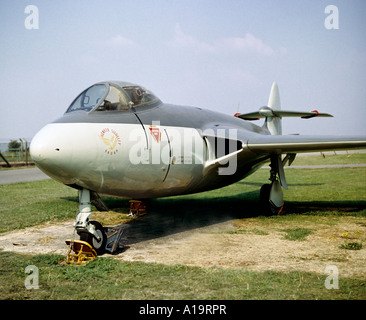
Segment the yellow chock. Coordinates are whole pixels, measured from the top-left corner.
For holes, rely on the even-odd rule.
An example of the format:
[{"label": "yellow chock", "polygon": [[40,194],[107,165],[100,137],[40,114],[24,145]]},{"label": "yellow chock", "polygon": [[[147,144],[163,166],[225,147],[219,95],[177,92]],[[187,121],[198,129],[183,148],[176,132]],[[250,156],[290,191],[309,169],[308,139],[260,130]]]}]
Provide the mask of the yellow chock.
[{"label": "yellow chock", "polygon": [[135,200],[131,200],[129,201],[130,205],[130,211],[129,215],[134,216],[139,216],[143,215],[147,213],[147,208],[145,204],[141,201]]},{"label": "yellow chock", "polygon": [[67,239],[65,242],[69,247],[68,253],[66,259],[67,260],[62,261],[61,264],[71,264],[80,265],[85,264],[93,260],[97,257],[97,253],[96,252],[90,244],[84,241]]}]

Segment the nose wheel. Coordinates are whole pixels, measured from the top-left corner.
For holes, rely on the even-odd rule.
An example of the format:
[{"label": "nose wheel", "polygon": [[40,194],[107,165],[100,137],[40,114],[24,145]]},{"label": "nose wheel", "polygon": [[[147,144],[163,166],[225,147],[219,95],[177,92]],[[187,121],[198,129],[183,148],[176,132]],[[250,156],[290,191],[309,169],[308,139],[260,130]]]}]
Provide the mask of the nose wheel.
[{"label": "nose wheel", "polygon": [[94,228],[94,233],[92,234],[88,232],[81,232],[83,231],[78,232],[81,241],[84,241],[90,244],[94,249],[97,253],[99,255],[104,253],[107,240],[107,237],[105,232],[102,226],[99,222],[95,221],[91,221],[88,223],[95,227]]}]

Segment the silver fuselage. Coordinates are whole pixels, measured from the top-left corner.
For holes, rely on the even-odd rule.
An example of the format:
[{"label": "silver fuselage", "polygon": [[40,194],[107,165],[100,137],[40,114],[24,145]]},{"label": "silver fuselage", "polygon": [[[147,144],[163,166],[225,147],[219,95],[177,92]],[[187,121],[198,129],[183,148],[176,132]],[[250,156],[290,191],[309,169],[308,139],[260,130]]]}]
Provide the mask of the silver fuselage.
[{"label": "silver fuselage", "polygon": [[[33,139],[31,145],[32,158],[40,169],[54,179],[66,185],[92,190],[102,194],[139,199],[161,197],[199,192],[222,187],[240,180],[258,169],[269,156],[252,152],[247,148],[247,140],[254,135],[269,135],[268,131],[249,122],[230,116],[199,108],[171,105],[161,103],[151,108],[146,108],[140,111],[114,112],[91,112],[79,111],[67,113],[59,119],[45,126]],[[223,146],[221,152],[219,144]]]}]

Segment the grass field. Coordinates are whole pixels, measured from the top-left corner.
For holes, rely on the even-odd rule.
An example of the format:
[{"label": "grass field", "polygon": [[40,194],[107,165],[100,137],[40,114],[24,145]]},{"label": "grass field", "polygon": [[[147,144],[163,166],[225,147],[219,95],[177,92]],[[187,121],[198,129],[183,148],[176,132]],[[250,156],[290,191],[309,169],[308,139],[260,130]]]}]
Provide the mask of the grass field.
[{"label": "grass field", "polygon": [[[339,290],[329,290],[324,287],[326,275],[299,271],[284,272],[270,271],[259,272],[242,269],[226,269],[214,266],[206,268],[136,262],[121,262],[112,258],[101,257],[83,267],[61,266],[57,262],[65,257],[54,255],[24,255],[0,251],[0,299],[227,299],[231,300],[254,299],[352,299],[357,300],[366,299],[366,281],[363,277],[341,278]],[[268,170],[260,170],[246,179],[228,187],[200,194],[153,200],[149,202],[149,212],[167,211],[176,214],[189,210],[190,215],[200,214],[204,211],[217,216],[226,211],[233,213],[237,229],[228,231],[239,234],[243,233],[266,236],[266,226],[276,224],[289,241],[307,241],[307,237],[314,231],[314,226],[323,224],[336,225],[340,220],[349,217],[357,220],[361,234],[360,241],[365,242],[366,218],[366,168],[344,168],[340,169],[294,169],[286,171],[289,188],[285,193],[285,216],[263,217],[258,209],[259,187],[268,180],[269,175]],[[78,208],[76,191],[50,180],[36,182],[0,185],[0,233],[48,222],[75,218]],[[27,265],[36,265],[39,269],[39,289],[27,290],[23,284],[27,275],[24,271]],[[331,157],[331,163],[366,163],[366,154],[356,155]],[[107,205],[117,211],[128,207],[128,200],[113,198],[105,198]],[[309,164],[327,164],[327,158],[317,157],[305,162]],[[242,228],[249,219],[259,227],[249,229]],[[304,159],[295,160],[294,165],[300,164]],[[366,250],[366,243],[361,250]]]},{"label": "grass field", "polygon": [[[342,279],[340,289],[336,290],[327,290],[324,286],[325,277],[314,273],[296,272],[287,273],[270,271],[256,272],[234,269],[208,268],[189,267],[181,265],[169,266],[158,264],[149,264],[138,262],[127,262],[121,263],[112,258],[100,258],[83,267],[63,266],[57,266],[60,256],[50,255],[35,256],[17,256],[11,253],[2,253],[0,262],[1,278],[0,290],[2,299],[130,299],[134,300],[149,299],[195,299],[199,300],[212,299],[216,300],[269,299],[273,300],[314,299],[365,299],[366,293],[365,280],[359,279]],[[24,270],[27,265],[36,265],[39,269],[39,280],[40,288],[36,290],[25,290],[24,285],[25,275]]]}]

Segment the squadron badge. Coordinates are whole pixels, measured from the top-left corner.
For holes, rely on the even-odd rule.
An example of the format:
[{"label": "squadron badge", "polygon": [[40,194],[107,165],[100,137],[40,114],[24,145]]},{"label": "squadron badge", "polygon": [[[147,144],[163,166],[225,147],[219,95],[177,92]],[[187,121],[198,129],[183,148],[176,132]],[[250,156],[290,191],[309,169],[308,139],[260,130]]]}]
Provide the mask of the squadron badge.
[{"label": "squadron badge", "polygon": [[110,155],[114,155],[118,153],[119,149],[119,146],[121,146],[121,140],[118,133],[114,130],[109,128],[104,128],[101,132],[99,136],[106,146],[105,153]]}]

